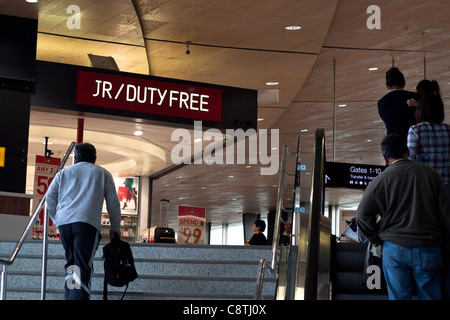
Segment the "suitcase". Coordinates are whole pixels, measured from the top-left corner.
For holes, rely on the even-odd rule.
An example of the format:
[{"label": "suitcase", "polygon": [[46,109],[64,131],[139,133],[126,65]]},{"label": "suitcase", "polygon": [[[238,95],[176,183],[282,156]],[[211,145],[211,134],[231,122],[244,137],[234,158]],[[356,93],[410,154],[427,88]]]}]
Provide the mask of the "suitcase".
[{"label": "suitcase", "polygon": [[154,232],[154,243],[175,243],[175,234],[174,229],[171,228],[157,227]]}]

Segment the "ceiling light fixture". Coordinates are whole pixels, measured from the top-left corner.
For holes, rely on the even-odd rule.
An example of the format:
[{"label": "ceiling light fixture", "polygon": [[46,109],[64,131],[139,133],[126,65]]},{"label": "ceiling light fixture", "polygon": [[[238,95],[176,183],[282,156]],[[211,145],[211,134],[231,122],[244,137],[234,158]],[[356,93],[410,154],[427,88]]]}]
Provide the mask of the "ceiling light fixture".
[{"label": "ceiling light fixture", "polygon": [[263,121],[265,119],[263,118],[258,118],[257,121]]},{"label": "ceiling light fixture", "polygon": [[441,28],[431,28],[427,29],[423,32],[428,33],[436,33],[441,32],[444,30]]},{"label": "ceiling light fixture", "polygon": [[279,84],[279,82],[275,81],[271,81],[273,82],[266,82],[266,85],[270,86],[274,86]]},{"label": "ceiling light fixture", "polygon": [[26,0],[26,2],[31,3],[36,3],[39,1],[37,0]]},{"label": "ceiling light fixture", "polygon": [[346,107],[348,105],[344,104],[340,104],[337,106],[342,107]]},{"label": "ceiling light fixture", "polygon": [[375,71],[379,69],[376,67],[371,67],[367,70],[371,71]]},{"label": "ceiling light fixture", "polygon": [[139,136],[143,134],[143,131],[139,130],[136,130],[134,133],[134,135]]},{"label": "ceiling light fixture", "polygon": [[289,31],[293,31],[300,30],[301,28],[301,26],[295,25],[288,25],[290,26],[286,26],[285,29]]}]

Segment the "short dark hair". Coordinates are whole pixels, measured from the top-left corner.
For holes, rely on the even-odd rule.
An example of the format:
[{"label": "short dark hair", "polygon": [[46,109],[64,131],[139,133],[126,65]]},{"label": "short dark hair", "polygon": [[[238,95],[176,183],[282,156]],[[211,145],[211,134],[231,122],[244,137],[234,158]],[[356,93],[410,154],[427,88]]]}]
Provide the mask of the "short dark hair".
[{"label": "short dark hair", "polygon": [[408,150],[407,145],[405,139],[401,136],[397,134],[393,134],[386,136],[383,140],[381,144],[381,150],[383,155],[389,160],[398,159],[402,158],[405,154],[408,154]]},{"label": "short dark hair", "polygon": [[254,224],[255,224],[256,227],[259,227],[259,231],[264,232],[266,227],[266,224],[264,220],[256,220]]},{"label": "short dark hair", "polygon": [[397,86],[404,87],[406,82],[403,74],[398,68],[394,67],[393,67],[386,72],[386,85],[390,87]]},{"label": "short dark hair", "polygon": [[86,162],[95,163],[96,159],[96,150],[94,146],[92,144],[88,143],[79,143],[81,144],[76,144],[74,152],[74,157],[75,155],[76,162]]}]

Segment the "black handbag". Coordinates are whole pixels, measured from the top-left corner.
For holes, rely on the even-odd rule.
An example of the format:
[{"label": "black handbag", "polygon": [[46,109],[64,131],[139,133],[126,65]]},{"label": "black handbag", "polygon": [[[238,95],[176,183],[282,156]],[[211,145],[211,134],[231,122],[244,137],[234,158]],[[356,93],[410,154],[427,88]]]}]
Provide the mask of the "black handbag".
[{"label": "black handbag", "polygon": [[103,247],[104,273],[104,281],[103,300],[107,300],[107,288],[108,284],[112,286],[119,287],[127,286],[120,300],[124,298],[130,282],[134,281],[138,276],[134,263],[134,259],[132,253],[130,245],[126,242],[117,239],[112,241]]}]

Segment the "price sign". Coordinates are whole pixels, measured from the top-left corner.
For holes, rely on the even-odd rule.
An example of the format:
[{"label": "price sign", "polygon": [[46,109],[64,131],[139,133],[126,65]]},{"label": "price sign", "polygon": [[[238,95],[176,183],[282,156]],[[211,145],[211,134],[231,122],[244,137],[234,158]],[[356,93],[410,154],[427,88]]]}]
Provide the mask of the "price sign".
[{"label": "price sign", "polygon": [[[36,155],[36,161],[35,170],[34,189],[33,212],[35,211],[39,203],[43,197],[49,186],[62,160],[58,158],[49,158],[42,156]],[[32,239],[42,239],[44,211],[44,206],[40,212],[37,220],[32,231]],[[57,230],[50,218],[49,223],[49,238],[56,238]]]},{"label": "price sign", "polygon": [[205,240],[205,232],[206,212],[206,208],[198,207],[178,206],[178,243],[200,244],[204,244]]}]

